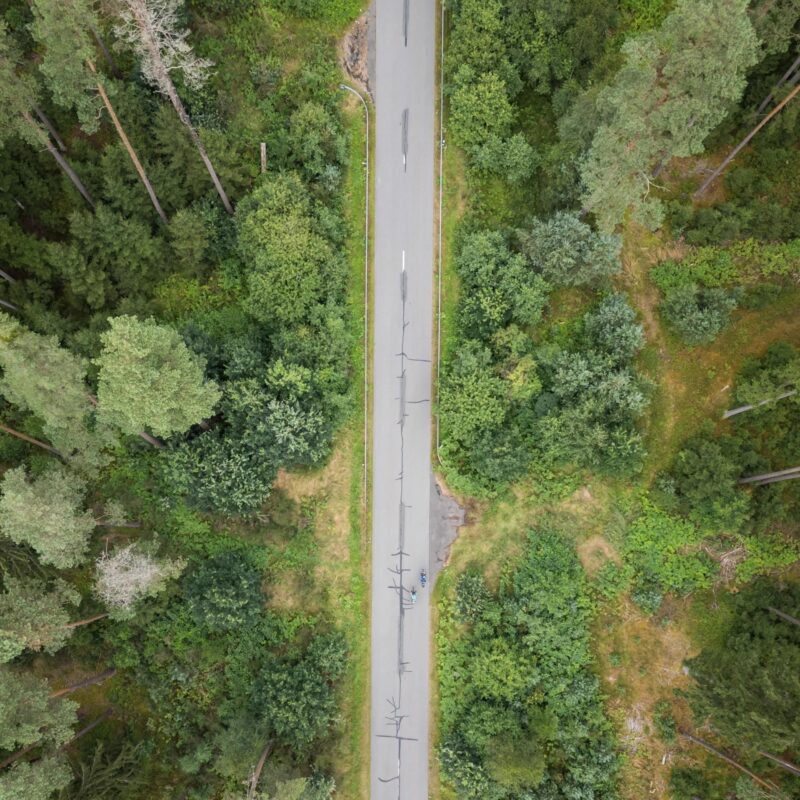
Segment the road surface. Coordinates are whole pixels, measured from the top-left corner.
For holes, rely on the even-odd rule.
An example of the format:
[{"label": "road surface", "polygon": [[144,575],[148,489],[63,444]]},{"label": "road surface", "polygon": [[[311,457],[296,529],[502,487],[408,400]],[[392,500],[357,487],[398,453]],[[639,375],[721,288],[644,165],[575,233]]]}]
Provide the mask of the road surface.
[{"label": "road surface", "polygon": [[[376,126],[375,205],[373,524],[371,711],[371,800],[425,800],[428,796],[429,614],[428,591],[419,586],[420,569],[429,570],[432,318],[434,197],[435,0],[376,0]],[[417,602],[411,603],[411,590],[416,586]]]}]

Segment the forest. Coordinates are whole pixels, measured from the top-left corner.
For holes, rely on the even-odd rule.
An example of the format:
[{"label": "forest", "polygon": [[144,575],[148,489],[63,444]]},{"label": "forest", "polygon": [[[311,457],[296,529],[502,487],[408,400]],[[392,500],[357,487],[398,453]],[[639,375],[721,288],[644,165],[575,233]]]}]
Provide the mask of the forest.
[{"label": "forest", "polygon": [[[361,3],[306,0],[1,0],[0,5],[0,92],[6,109],[0,129],[0,523],[0,796],[1,800],[180,798],[323,800],[332,796],[346,768],[335,757],[349,746],[341,728],[342,706],[353,695],[361,642],[344,611],[314,583],[318,525],[324,525],[326,498],[295,495],[285,472],[324,466],[358,406],[353,380],[360,322],[351,309],[350,241],[360,221],[350,213],[349,188],[360,176],[361,132],[344,110],[335,44]],[[302,572],[305,606],[284,596]]]},{"label": "forest", "polygon": [[438,777],[441,797],[522,800],[658,797],[667,800],[783,800],[800,796],[800,738],[795,724],[800,698],[793,664],[798,658],[799,475],[798,394],[800,236],[796,210],[800,2],[747,0],[455,0],[446,9],[442,364],[438,400],[441,473],[469,514],[437,591]]},{"label": "forest", "polygon": [[[360,0],[0,0],[0,315],[0,800],[325,800],[364,797],[368,766],[368,518],[362,478],[363,383],[363,146],[361,110],[344,99],[338,42],[364,7]],[[800,226],[795,188],[800,180],[800,0],[446,0],[444,10],[441,372],[436,385],[437,471],[468,514],[435,589],[431,795],[446,800],[790,800],[800,797]]]}]

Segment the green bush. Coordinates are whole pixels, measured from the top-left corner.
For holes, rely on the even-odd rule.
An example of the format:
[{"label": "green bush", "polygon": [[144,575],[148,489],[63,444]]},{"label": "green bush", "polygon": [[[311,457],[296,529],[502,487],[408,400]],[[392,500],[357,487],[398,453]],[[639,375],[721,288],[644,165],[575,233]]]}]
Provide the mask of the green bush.
[{"label": "green bush", "polygon": [[[634,592],[645,598],[653,591],[687,593],[710,586],[716,572],[715,565],[707,554],[700,549],[705,535],[702,531],[687,521],[670,516],[646,498],[642,501],[641,511],[628,527],[624,544],[625,557],[631,562],[636,574]],[[654,601],[647,600],[643,605],[652,606]]]},{"label": "green bush", "polygon": [[672,707],[669,701],[662,699],[655,704],[653,711],[653,720],[657,733],[664,743],[669,744],[674,744],[677,738],[677,725],[672,712]]},{"label": "green bush", "polygon": [[[523,557],[504,575],[499,592],[490,594],[478,573],[471,570],[458,578],[455,606],[448,599],[443,606],[437,636],[438,646],[442,745],[438,751],[443,774],[459,798],[509,800],[516,797],[539,796],[559,800],[588,797],[609,800],[615,796],[617,761],[609,724],[604,715],[598,682],[593,674],[588,628],[593,610],[582,568],[570,544],[553,530],[531,531]],[[455,626],[457,619],[464,623],[463,629]]]},{"label": "green bush", "polygon": [[737,306],[742,293],[738,290],[727,290],[719,288],[707,289],[699,288],[695,283],[669,291],[660,308],[665,319],[678,334],[683,341],[690,345],[710,344],[729,323],[731,313]]}]

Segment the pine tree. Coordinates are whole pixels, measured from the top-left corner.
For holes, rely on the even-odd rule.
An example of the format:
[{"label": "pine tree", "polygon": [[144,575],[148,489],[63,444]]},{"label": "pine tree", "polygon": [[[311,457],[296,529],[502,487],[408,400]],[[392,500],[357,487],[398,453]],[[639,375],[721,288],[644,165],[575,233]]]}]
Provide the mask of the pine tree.
[{"label": "pine tree", "polygon": [[171,71],[180,71],[187,86],[198,88],[205,82],[211,62],[196,56],[187,40],[189,30],[179,30],[177,15],[183,0],[121,0],[119,17],[120,21],[115,30],[118,36],[132,46],[141,59],[142,71],[146,79],[170,100],[195,145],[227,212],[233,215],[233,208],[210,160],[197,130],[194,126],[184,106],[170,75]]},{"label": "pine tree", "polygon": [[0,668],[0,750],[8,751],[40,744],[57,748],[63,745],[72,738],[78,704],[70,700],[54,700],[47,682],[27,673],[19,673],[5,666]]},{"label": "pine tree", "polygon": [[18,761],[9,768],[0,772],[0,797],[4,800],[50,800],[55,792],[67,787],[73,781],[73,774],[64,755],[59,754],[32,761]]},{"label": "pine tree", "polygon": [[[10,577],[4,580],[6,590],[0,594],[0,662],[9,661],[25,650],[55,652],[64,646],[75,628],[82,624],[87,624],[87,619],[72,623],[66,606],[80,604],[80,593],[59,579],[50,590],[41,580],[21,580]],[[88,621],[93,621],[98,617],[93,617]]]},{"label": "pine tree", "polygon": [[94,208],[94,200],[77,175],[50,139],[46,130],[34,117],[36,112],[38,88],[32,76],[24,74],[20,69],[20,55],[11,38],[4,22],[0,20],[0,104],[4,110],[0,121],[0,142],[12,136],[17,136],[35,148],[45,148],[51,154],[90,207]]},{"label": "pine tree", "polygon": [[655,228],[660,222],[660,205],[648,197],[652,184],[652,173],[657,164],[676,156],[690,156],[702,152],[705,137],[727,114],[744,91],[746,70],[758,61],[758,40],[747,14],[747,0],[680,0],[659,29],[628,40],[621,48],[626,59],[611,85],[598,94],[597,111],[601,122],[581,169],[585,190],[584,207],[594,212],[602,229],[611,230],[632,205],[636,219]]},{"label": "pine tree", "polygon": [[91,514],[82,508],[86,485],[80,478],[59,463],[51,463],[40,475],[29,480],[24,467],[19,467],[6,471],[0,484],[0,532],[17,543],[26,542],[39,553],[42,563],[62,568],[70,568],[82,562],[85,556],[89,535],[97,524]]},{"label": "pine tree", "polygon": [[0,393],[11,403],[29,411],[42,420],[45,434],[54,448],[66,459],[91,475],[108,462],[102,448],[114,443],[110,431],[92,425],[93,409],[86,381],[86,363],[61,346],[57,338],[44,336],[28,331],[7,315],[0,312],[0,366],[4,372],[0,382]]},{"label": "pine tree", "polygon": [[719,644],[708,647],[687,664],[696,683],[690,699],[699,725],[707,719],[728,742],[755,752],[762,750],[783,755],[794,760],[800,752],[800,628],[786,622],[769,611],[770,606],[796,617],[800,615],[800,589],[792,584],[783,589],[763,580],[735,596],[733,619]]},{"label": "pine tree", "polygon": [[130,142],[112,105],[102,77],[95,66],[95,52],[91,32],[99,27],[97,16],[89,0],[33,0],[34,22],[31,27],[35,39],[46,48],[38,65],[46,79],[55,102],[65,107],[74,107],[85,131],[90,133],[97,130],[100,116],[100,105],[104,106],[161,220],[167,225],[168,220],[137,154]]},{"label": "pine tree", "polygon": [[185,431],[211,414],[221,394],[215,383],[204,380],[204,360],[190,351],[176,330],[151,320],[141,321],[128,315],[110,319],[111,328],[101,336],[103,347],[101,354],[94,362],[99,367],[98,386],[98,412],[102,418],[129,435],[139,434],[145,428],[159,437]]}]

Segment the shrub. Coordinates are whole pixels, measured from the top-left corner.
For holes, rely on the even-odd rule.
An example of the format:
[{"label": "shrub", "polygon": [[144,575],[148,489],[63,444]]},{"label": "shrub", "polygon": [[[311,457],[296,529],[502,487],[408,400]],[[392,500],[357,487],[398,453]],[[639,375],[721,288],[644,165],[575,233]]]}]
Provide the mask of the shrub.
[{"label": "shrub", "polygon": [[661,312],[666,320],[686,343],[692,345],[709,344],[728,325],[731,312],[737,307],[741,294],[738,290],[712,289],[703,289],[694,284],[669,291],[661,307]]},{"label": "shrub", "polygon": [[186,591],[187,603],[198,624],[213,632],[236,629],[253,620],[263,606],[264,598],[261,592],[261,575],[245,555],[234,551],[227,551],[207,561],[186,580]]}]

